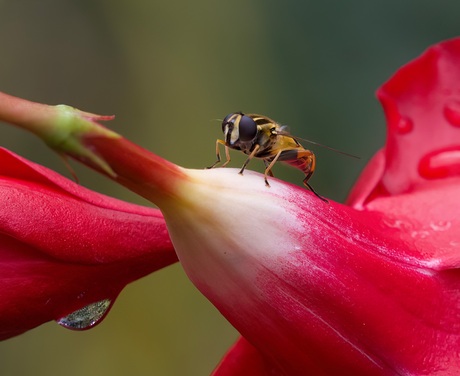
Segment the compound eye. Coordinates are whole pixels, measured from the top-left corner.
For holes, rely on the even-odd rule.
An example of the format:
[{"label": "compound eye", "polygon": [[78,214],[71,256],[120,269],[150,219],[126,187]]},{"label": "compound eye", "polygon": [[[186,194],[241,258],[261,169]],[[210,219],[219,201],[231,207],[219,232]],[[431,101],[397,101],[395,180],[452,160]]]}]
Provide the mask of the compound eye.
[{"label": "compound eye", "polygon": [[249,141],[253,140],[256,136],[257,132],[257,126],[254,120],[251,118],[247,116],[243,115],[240,119],[239,124],[239,139],[242,141]]},{"label": "compound eye", "polygon": [[234,121],[229,121],[230,119],[234,114],[235,113],[230,113],[232,114],[229,114],[223,119],[222,124],[222,132],[225,133],[226,127],[230,122],[232,123],[235,121],[233,120]]}]

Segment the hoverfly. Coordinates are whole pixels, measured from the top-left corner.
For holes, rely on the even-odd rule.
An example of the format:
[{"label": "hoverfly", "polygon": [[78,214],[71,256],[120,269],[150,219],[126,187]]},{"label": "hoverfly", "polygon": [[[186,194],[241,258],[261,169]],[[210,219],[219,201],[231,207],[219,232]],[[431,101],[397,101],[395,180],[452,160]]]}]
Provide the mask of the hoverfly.
[{"label": "hoverfly", "polygon": [[[263,160],[266,168],[264,174],[265,184],[269,187],[268,176],[273,176],[272,168],[277,161],[282,161],[302,171],[306,175],[302,183],[307,187],[318,197],[322,200],[327,202],[327,200],[318,194],[308,182],[310,178],[315,170],[316,160],[315,156],[312,151],[305,149],[299,142],[297,138],[289,134],[286,127],[265,116],[254,114],[245,114],[238,112],[227,115],[222,122],[222,130],[224,134],[224,140],[217,139],[216,144],[216,153],[217,159],[215,163],[207,168],[213,168],[221,161],[219,145],[225,145],[225,150],[226,160],[221,167],[225,167],[231,160],[229,152],[229,148],[239,150],[248,155],[248,157],[239,172],[241,175],[250,161],[255,157]],[[341,152],[340,153],[354,157],[356,156]],[[317,145],[324,146],[310,141],[307,141]]]}]

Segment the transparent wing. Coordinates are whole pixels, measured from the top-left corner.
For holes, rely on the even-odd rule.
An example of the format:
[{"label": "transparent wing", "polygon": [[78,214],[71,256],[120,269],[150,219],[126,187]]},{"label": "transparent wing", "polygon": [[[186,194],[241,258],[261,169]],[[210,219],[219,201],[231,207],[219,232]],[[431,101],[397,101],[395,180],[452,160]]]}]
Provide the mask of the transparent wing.
[{"label": "transparent wing", "polygon": [[295,140],[300,141],[306,142],[324,148],[352,158],[360,159],[360,157],[349,153],[345,152],[339,150],[320,143],[306,139],[295,136],[294,136],[290,134],[287,126],[283,125],[277,132],[277,134],[285,136],[290,137]]}]

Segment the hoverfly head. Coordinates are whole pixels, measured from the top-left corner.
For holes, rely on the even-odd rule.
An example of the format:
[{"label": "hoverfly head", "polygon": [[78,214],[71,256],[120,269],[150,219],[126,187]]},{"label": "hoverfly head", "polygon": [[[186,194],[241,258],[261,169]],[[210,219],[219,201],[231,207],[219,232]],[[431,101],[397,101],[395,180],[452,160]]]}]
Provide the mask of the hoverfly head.
[{"label": "hoverfly head", "polygon": [[247,116],[240,112],[241,113],[231,113],[225,117],[222,123],[222,130],[225,136],[225,142],[231,146],[252,141],[256,137],[257,133],[257,125],[251,117]]}]

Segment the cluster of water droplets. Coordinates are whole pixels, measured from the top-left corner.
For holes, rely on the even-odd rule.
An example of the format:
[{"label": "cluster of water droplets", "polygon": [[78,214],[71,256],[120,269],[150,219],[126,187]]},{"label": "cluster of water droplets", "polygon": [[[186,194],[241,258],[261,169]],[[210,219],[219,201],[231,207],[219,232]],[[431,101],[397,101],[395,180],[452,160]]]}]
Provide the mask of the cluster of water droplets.
[{"label": "cluster of water droplets", "polygon": [[[460,128],[460,100],[452,100],[447,101],[443,109],[443,115],[444,117],[450,125]],[[398,120],[395,125],[395,130],[400,134],[407,134],[411,132],[414,128],[414,124],[411,118],[407,116],[400,115]]]},{"label": "cluster of water droplets", "polygon": [[452,227],[452,223],[449,221],[431,221],[428,225],[419,230],[414,230],[410,232],[411,237],[415,239],[423,239],[427,238],[434,233],[442,232],[447,231]]},{"label": "cluster of water droplets", "polygon": [[68,315],[57,320],[58,324],[68,329],[77,330],[83,330],[88,329],[94,326],[99,323],[103,319],[110,308],[113,302],[109,299],[103,299],[103,300],[92,303],[71,313]]},{"label": "cluster of water droplets", "polygon": [[393,219],[388,218],[383,221],[387,226],[394,229],[398,229],[406,233],[410,234],[411,237],[415,239],[423,239],[427,238],[435,233],[444,232],[450,230],[452,226],[452,222],[440,220],[441,221],[431,221],[426,225],[421,226],[413,223],[407,220]]},{"label": "cluster of water droplets", "polygon": [[[434,150],[421,158],[419,166],[419,174],[426,179],[433,179],[460,175],[460,138],[457,146],[455,138],[452,138],[452,144],[445,147]],[[446,103],[442,109],[442,113],[444,118],[448,124],[460,130],[460,100],[450,99]],[[411,118],[400,114],[397,121],[394,122],[393,127],[397,134],[402,135],[409,135],[414,129],[414,123]],[[434,138],[436,130],[433,129]]]}]

